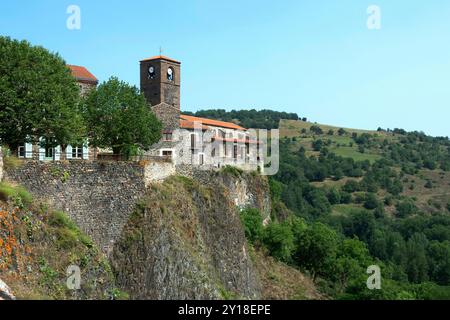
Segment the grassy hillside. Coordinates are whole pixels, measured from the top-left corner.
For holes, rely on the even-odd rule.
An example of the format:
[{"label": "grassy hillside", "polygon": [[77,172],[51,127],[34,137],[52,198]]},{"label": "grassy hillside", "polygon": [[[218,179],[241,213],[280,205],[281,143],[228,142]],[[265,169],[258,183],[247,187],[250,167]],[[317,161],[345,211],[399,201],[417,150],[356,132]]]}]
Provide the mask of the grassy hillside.
[{"label": "grassy hillside", "polygon": [[[296,151],[301,147],[305,148],[307,156],[319,156],[321,151],[314,151],[313,144],[314,141],[320,139],[329,143],[326,147],[329,151],[339,156],[346,158],[351,158],[356,161],[362,161],[367,160],[373,163],[378,160],[383,159],[387,152],[380,147],[386,140],[390,144],[399,143],[406,136],[394,132],[362,130],[356,129],[344,128],[308,122],[291,120],[280,120],[280,137],[291,139],[289,147],[290,151]],[[448,201],[450,201],[450,172],[438,168],[433,170],[427,169],[419,169],[413,174],[404,173],[401,180],[403,187],[402,195],[413,198],[422,212],[429,213],[436,213],[446,206]],[[313,185],[320,187],[339,187],[344,185],[348,181],[348,177],[344,177],[337,181],[333,179],[326,179],[320,182],[313,182]],[[361,149],[359,144],[354,141],[353,134],[359,135],[364,134],[370,135],[373,143]],[[323,133],[319,134],[309,129],[314,126],[320,128]],[[395,164],[394,162],[393,167],[401,171],[402,163]],[[337,132],[341,129],[345,130],[345,133],[341,135]],[[381,197],[385,195],[381,190],[378,195]],[[424,187],[430,181],[431,185]],[[387,210],[393,211],[392,207]]]},{"label": "grassy hillside", "polygon": [[[394,133],[372,131],[337,127],[302,121],[290,120],[280,120],[280,137],[289,138],[294,138],[297,142],[297,146],[291,146],[294,148],[298,146],[303,146],[308,152],[308,154],[319,154],[313,151],[312,142],[318,138],[322,138],[330,141],[329,150],[339,156],[352,158],[357,161],[369,160],[369,161],[373,162],[381,158],[380,151],[374,148],[366,150],[364,153],[358,151],[358,146],[352,138],[352,134],[370,134],[376,139],[380,141],[387,139],[394,142],[397,138]],[[323,133],[319,134],[314,131],[310,131],[311,127],[317,127],[321,129]],[[344,134],[339,134],[340,129],[346,130]]]}]

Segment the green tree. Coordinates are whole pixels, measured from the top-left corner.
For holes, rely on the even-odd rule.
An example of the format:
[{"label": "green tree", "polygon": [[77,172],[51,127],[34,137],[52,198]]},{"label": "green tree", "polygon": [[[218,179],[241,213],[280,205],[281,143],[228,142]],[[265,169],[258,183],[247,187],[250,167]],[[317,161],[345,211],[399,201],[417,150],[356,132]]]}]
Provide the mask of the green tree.
[{"label": "green tree", "polygon": [[396,205],[396,213],[398,217],[403,218],[413,214],[417,213],[417,208],[413,201],[409,199],[403,201],[399,201]]},{"label": "green tree", "polygon": [[416,283],[419,283],[428,280],[428,264],[426,255],[426,251],[427,239],[423,234],[419,233],[415,233],[406,243],[406,254],[407,258],[406,271],[409,281]]},{"label": "green tree", "polygon": [[39,142],[41,137],[45,139],[43,143],[50,147],[61,145],[64,152],[66,144],[80,141],[84,133],[84,127],[79,107],[79,89],[76,82],[64,61],[59,55],[51,53],[43,47],[33,46],[29,42],[13,40],[7,37],[0,37],[0,91],[1,95],[0,102],[0,139],[14,151],[24,142],[35,143]]},{"label": "green tree", "polygon": [[288,222],[279,223],[273,222],[268,225],[264,230],[263,237],[263,242],[266,247],[269,251],[272,256],[282,261],[289,262],[291,258],[293,252],[295,248],[294,240],[294,236],[290,226]]},{"label": "green tree", "polygon": [[450,285],[450,241],[440,242],[436,241],[432,241],[429,246],[428,250],[430,273],[432,280],[441,285],[447,286]]},{"label": "green tree", "polygon": [[162,127],[160,122],[149,108],[143,95],[140,94],[138,89],[114,77],[112,77],[89,94],[85,102],[84,114],[89,131],[90,144],[96,147],[108,148],[112,148],[114,154],[121,154],[127,156],[133,155],[137,150],[147,150],[156,142],[160,140]]},{"label": "green tree", "polygon": [[321,151],[322,148],[324,143],[323,144],[323,140],[319,139],[318,140],[314,140],[312,143],[312,147],[314,151]]},{"label": "green tree", "polygon": [[349,283],[353,281],[364,282],[364,278],[367,278],[365,271],[370,264],[371,258],[366,244],[356,239],[346,239],[342,241],[337,254],[335,269],[336,267],[335,279],[339,284],[339,291],[343,292]]},{"label": "green tree", "polygon": [[330,188],[328,191],[327,196],[329,203],[332,205],[340,204],[341,202],[341,195],[337,188]]},{"label": "green tree", "polygon": [[365,198],[364,205],[365,208],[370,210],[373,209],[377,208],[379,206],[379,202],[375,194],[373,193],[368,193]]},{"label": "green tree", "polygon": [[327,226],[321,223],[315,223],[307,229],[306,229],[298,239],[297,250],[295,254],[295,260],[298,265],[307,269],[311,272],[314,282],[318,276],[330,277],[332,273],[338,249],[339,238],[334,230]]}]

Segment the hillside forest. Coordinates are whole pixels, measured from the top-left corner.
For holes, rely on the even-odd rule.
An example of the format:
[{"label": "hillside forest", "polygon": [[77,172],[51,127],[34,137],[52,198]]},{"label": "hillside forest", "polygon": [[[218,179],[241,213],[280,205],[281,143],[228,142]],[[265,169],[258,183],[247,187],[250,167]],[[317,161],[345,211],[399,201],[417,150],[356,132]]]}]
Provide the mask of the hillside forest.
[{"label": "hillside forest", "polygon": [[[243,117],[257,122],[253,127],[263,127],[272,121],[277,123],[280,130],[280,169],[277,175],[270,177],[271,194],[273,202],[272,222],[266,227],[262,227],[260,216],[255,210],[246,210],[241,214],[248,239],[254,246],[265,248],[272,256],[309,274],[323,293],[334,299],[450,299],[450,140],[446,137],[432,137],[420,132],[407,132],[402,129],[378,129],[374,131],[348,129],[322,125],[305,121],[297,116],[281,113],[253,110],[249,111],[233,111],[220,118],[237,122]],[[382,281],[381,290],[369,290],[366,285],[367,269],[371,265],[380,266]],[[198,116],[220,115],[223,111],[197,111]]]}]

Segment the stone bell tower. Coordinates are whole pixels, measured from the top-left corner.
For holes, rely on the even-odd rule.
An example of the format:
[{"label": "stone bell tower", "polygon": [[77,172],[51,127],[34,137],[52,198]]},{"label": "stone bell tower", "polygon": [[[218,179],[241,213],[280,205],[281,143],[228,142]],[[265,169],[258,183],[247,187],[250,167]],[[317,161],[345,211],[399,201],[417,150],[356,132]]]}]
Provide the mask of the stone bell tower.
[{"label": "stone bell tower", "polygon": [[140,84],[141,90],[152,107],[162,103],[167,104],[180,110],[180,86],[181,80],[180,75],[181,63],[170,58],[160,55],[140,61]]},{"label": "stone bell tower", "polygon": [[179,127],[180,109],[180,103],[181,63],[170,58],[160,55],[140,61],[140,87],[147,101],[150,105],[153,111],[163,124],[163,128],[165,132],[171,132]]}]

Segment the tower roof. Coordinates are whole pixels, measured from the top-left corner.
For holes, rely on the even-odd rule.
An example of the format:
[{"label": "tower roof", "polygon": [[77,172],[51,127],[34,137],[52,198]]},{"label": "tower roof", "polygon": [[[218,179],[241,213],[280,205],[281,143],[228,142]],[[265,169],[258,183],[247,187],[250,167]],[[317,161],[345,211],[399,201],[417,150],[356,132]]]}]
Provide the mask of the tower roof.
[{"label": "tower roof", "polygon": [[170,58],[166,56],[160,55],[156,55],[158,56],[155,56],[141,60],[141,62],[155,60],[164,60],[172,62],[179,64],[181,64],[182,63],[178,61]]}]

